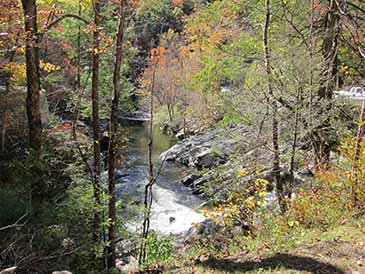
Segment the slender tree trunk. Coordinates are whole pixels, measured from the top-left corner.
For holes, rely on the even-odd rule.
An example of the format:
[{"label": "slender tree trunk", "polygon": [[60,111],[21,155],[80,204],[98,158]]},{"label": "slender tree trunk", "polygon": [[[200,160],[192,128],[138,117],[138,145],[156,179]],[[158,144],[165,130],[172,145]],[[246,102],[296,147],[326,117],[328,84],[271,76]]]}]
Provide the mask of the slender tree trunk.
[{"label": "slender tree trunk", "polygon": [[111,135],[108,155],[109,197],[109,215],[110,223],[108,232],[110,244],[108,248],[108,268],[111,269],[116,267],[116,255],[115,251],[116,247],[117,227],[116,195],[115,169],[116,161],[116,146],[117,140],[116,140],[118,128],[118,111],[121,89],[121,67],[123,59],[123,47],[124,25],[124,16],[123,12],[124,4],[124,0],[120,0],[120,15],[116,40],[116,48],[114,69],[113,78],[114,94],[112,102],[110,121],[110,131]]},{"label": "slender tree trunk", "polygon": [[36,0],[22,0],[23,9],[24,9],[26,39],[26,63],[27,85],[27,96],[26,105],[29,129],[29,142],[30,146],[39,157],[42,149],[42,129],[40,105],[40,84],[39,61],[39,53],[38,44],[39,40],[38,36],[37,19],[37,13]]},{"label": "slender tree trunk", "polygon": [[[147,257],[146,248],[150,225],[150,218],[151,210],[153,199],[153,186],[158,176],[158,173],[155,177],[154,172],[154,168],[152,156],[153,148],[153,131],[154,109],[154,101],[153,103],[154,95],[155,83],[157,67],[158,65],[158,60],[153,65],[153,70],[151,91],[150,100],[150,116],[149,133],[148,154],[148,158],[149,164],[148,168],[149,174],[149,179],[147,185],[145,186],[144,205],[144,218],[142,232],[142,236],[139,255],[139,265],[143,265],[145,262]],[[163,162],[160,167],[162,169]],[[157,60],[159,58],[157,55]]]},{"label": "slender tree trunk", "polygon": [[294,129],[292,143],[292,150],[291,155],[290,166],[289,170],[291,177],[291,181],[289,187],[289,191],[287,192],[291,193],[295,180],[294,171],[295,173],[295,163],[297,146],[298,136],[299,127],[300,115],[300,111],[302,106],[301,93],[302,95],[301,87],[298,87],[296,95],[296,104],[294,122]]},{"label": "slender tree trunk", "polygon": [[286,206],[285,199],[283,193],[284,191],[282,182],[280,176],[280,162],[279,139],[279,125],[278,121],[277,114],[278,109],[276,99],[275,101],[272,85],[272,75],[270,55],[270,51],[268,43],[268,35],[270,24],[271,11],[270,10],[270,0],[265,0],[265,19],[263,31],[263,44],[265,65],[267,81],[267,90],[269,98],[268,103],[272,109],[272,141],[274,157],[273,160],[273,170],[277,192],[279,204],[282,211],[286,211]]},{"label": "slender tree trunk", "polygon": [[94,10],[95,14],[94,19],[95,29],[93,33],[93,49],[92,56],[93,60],[92,71],[92,121],[93,132],[94,174],[93,178],[94,194],[96,204],[97,208],[94,214],[94,240],[100,243],[101,237],[101,222],[102,224],[101,209],[102,205],[101,200],[101,185],[100,181],[101,167],[100,144],[99,139],[99,78],[100,56],[99,51],[100,45],[99,38],[100,40],[99,28],[101,21],[100,13],[101,9],[101,4],[99,0],[94,0]]},{"label": "slender tree trunk", "polygon": [[[78,92],[80,92],[81,88],[81,28],[79,24],[78,28],[77,45],[77,72],[76,87]],[[79,0],[78,7],[78,14],[81,18],[82,13],[81,0]]]}]

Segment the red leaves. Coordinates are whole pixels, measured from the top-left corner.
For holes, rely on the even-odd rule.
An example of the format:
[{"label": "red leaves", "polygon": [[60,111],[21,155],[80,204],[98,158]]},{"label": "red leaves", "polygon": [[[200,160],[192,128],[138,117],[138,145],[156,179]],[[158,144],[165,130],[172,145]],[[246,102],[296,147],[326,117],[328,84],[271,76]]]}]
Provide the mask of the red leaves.
[{"label": "red leaves", "polygon": [[52,129],[52,132],[60,132],[71,131],[74,127],[73,125],[69,123],[66,123],[62,125],[58,125]]}]

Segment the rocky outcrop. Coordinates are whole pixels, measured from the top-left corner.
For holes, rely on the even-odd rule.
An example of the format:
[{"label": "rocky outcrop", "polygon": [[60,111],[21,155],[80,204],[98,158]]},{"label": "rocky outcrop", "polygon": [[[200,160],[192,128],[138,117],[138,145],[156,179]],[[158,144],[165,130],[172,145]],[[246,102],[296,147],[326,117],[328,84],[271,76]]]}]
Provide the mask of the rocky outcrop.
[{"label": "rocky outcrop", "polygon": [[[270,182],[274,182],[274,175],[271,169],[272,161],[272,155],[269,149],[265,146],[265,142],[258,140],[255,134],[255,129],[247,127],[231,127],[227,128],[211,129],[202,134],[192,136],[178,143],[165,152],[161,154],[160,158],[167,161],[171,161],[195,168],[201,173],[195,171],[181,180],[181,183],[193,189],[193,193],[198,195],[213,196],[218,197],[227,193],[233,189],[239,191],[250,186],[255,179],[264,179]],[[305,180],[300,173],[292,175],[287,168],[283,167],[280,173],[281,182],[285,185],[292,185],[292,183],[301,183]],[[261,170],[258,176],[254,170],[246,176],[237,176],[237,167],[247,168],[252,169],[257,162]],[[290,146],[282,145],[281,147],[283,154]],[[273,190],[273,184],[268,184],[268,191]],[[209,187],[204,187],[209,184]]]},{"label": "rocky outcrop", "polygon": [[227,132],[223,129],[212,129],[203,134],[192,136],[175,145],[165,152],[161,154],[160,159],[168,161],[173,161],[182,164],[200,169],[205,168],[209,168],[226,163],[228,160],[230,155],[238,150],[240,146],[238,142],[234,137],[249,132],[241,128],[229,130],[233,134],[227,138]]}]

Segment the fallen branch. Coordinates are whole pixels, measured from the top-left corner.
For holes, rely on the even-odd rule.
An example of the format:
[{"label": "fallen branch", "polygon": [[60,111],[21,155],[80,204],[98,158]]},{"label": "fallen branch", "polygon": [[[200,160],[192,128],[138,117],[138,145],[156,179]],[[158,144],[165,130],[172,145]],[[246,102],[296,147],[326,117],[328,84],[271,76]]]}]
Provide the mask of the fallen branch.
[{"label": "fallen branch", "polygon": [[20,227],[24,226],[27,222],[26,220],[24,223],[19,224],[28,214],[26,213],[22,216],[13,224],[6,226],[0,228],[0,231],[2,231],[12,228]]}]

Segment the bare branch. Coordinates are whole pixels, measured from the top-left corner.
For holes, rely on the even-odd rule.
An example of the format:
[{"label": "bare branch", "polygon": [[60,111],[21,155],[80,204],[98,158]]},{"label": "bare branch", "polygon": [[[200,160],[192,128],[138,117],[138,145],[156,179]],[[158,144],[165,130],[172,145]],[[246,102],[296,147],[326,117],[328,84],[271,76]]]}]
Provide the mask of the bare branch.
[{"label": "bare branch", "polygon": [[90,22],[82,17],[78,15],[72,14],[64,14],[59,17],[55,19],[51,22],[44,28],[45,32],[49,30],[53,27],[55,27],[58,23],[67,18],[73,18],[78,20],[81,21],[87,25],[91,23]]},{"label": "bare branch", "polygon": [[28,214],[26,213],[22,216],[13,224],[6,226],[0,228],[0,231],[3,231],[11,228],[20,227],[25,225],[27,221],[24,221],[26,222],[20,224],[20,223]]}]

